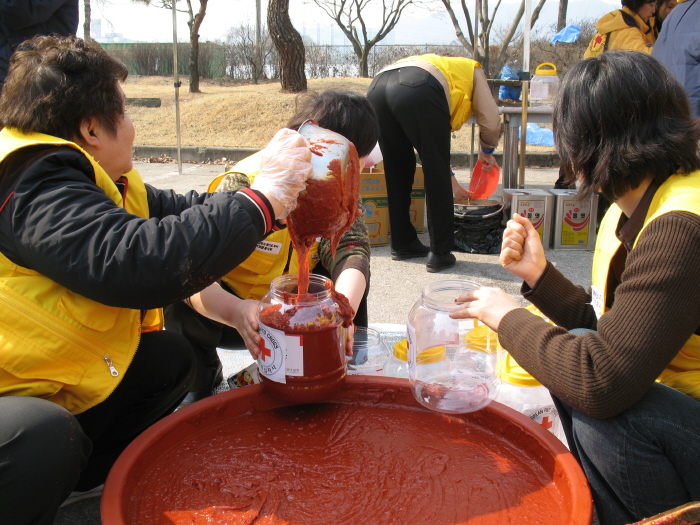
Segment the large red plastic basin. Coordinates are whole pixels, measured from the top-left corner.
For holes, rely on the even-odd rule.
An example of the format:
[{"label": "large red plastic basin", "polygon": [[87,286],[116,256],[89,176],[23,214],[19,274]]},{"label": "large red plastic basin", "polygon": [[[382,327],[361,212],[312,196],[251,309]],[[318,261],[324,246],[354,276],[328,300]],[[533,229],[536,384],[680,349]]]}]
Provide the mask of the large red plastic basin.
[{"label": "large red plastic basin", "polygon": [[429,524],[434,525],[522,523],[588,525],[592,522],[592,501],[585,477],[568,449],[537,423],[496,401],[476,413],[455,416],[436,413],[420,407],[412,396],[407,380],[364,376],[348,376],[346,387],[328,402],[315,405],[290,405],[270,397],[257,385],[228,391],[180,410],[148,429],[125,450],[111,471],[102,496],[101,511],[103,525],[241,524],[253,523],[310,525]]}]

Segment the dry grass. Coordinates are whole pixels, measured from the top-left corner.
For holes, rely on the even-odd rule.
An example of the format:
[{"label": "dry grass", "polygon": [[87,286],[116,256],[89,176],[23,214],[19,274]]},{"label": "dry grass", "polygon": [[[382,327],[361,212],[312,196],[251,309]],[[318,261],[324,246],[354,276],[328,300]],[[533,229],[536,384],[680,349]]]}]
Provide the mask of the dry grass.
[{"label": "dry grass", "polygon": [[[282,92],[279,83],[235,85],[223,85],[204,80],[199,81],[202,93],[189,94],[185,78],[179,92],[181,146],[234,147],[263,147],[279,128],[283,127],[294,111],[296,95]],[[127,97],[132,98],[157,97],[161,99],[161,108],[128,106],[128,113],[133,121],[137,132],[135,144],[169,146],[176,146],[175,103],[175,91],[172,78],[160,77],[130,77],[123,87]],[[365,94],[371,80],[364,78],[347,77],[343,78],[311,79],[307,83],[310,90],[323,91],[331,88],[352,90]],[[467,125],[453,136],[452,151],[469,151],[471,147],[471,126]],[[552,147],[528,146],[528,151],[553,151]]]}]

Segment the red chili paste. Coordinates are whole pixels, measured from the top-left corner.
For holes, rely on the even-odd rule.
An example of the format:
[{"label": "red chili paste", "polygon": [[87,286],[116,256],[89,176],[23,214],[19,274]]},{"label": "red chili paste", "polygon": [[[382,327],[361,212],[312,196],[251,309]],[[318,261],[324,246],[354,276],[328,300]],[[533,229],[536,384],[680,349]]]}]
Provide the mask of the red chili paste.
[{"label": "red chili paste", "polygon": [[536,439],[502,417],[487,410],[462,416],[450,416],[394,403],[391,391],[384,389],[375,400],[251,409],[234,418],[221,417],[228,409],[203,411],[193,424],[183,424],[177,441],[148,464],[141,463],[124,505],[128,524],[171,525],[292,525],[463,525],[544,524],[583,523],[587,509],[572,508],[571,481],[557,465],[557,459]]},{"label": "red chili paste", "polygon": [[[288,226],[291,239],[298,256],[299,278],[299,293],[307,293],[309,281],[308,252],[317,237],[329,238],[333,258],[340,239],[360,215],[358,204],[359,196],[359,159],[354,145],[350,143],[350,159],[343,174],[340,160],[334,159],[328,163],[328,176],[321,178],[310,178],[306,183],[306,189],[299,194],[297,207],[289,215]],[[309,147],[314,154],[321,155],[325,148],[322,143],[338,143],[330,140],[315,140]]]}]

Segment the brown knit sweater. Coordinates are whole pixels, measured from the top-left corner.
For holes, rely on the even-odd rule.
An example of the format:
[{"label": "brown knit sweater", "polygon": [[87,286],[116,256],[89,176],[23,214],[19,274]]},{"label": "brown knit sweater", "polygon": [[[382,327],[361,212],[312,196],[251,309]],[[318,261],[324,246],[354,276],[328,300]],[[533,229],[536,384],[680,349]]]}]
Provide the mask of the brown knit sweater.
[{"label": "brown knit sweater", "polygon": [[[523,308],[508,312],[499,325],[499,339],[503,347],[531,374],[555,395],[579,411],[598,418],[610,417],[624,411],[640,399],[693,333],[699,333],[700,321],[700,216],[686,212],[672,212],[661,216],[651,222],[642,233],[636,247],[628,254],[619,285],[615,288],[612,308],[597,321],[590,303],[591,297],[579,286],[575,286],[549,263],[541,279],[532,290],[523,283],[522,294],[559,326],[552,326]],[[567,330],[574,328],[590,328],[599,331],[581,336],[570,335]]]}]

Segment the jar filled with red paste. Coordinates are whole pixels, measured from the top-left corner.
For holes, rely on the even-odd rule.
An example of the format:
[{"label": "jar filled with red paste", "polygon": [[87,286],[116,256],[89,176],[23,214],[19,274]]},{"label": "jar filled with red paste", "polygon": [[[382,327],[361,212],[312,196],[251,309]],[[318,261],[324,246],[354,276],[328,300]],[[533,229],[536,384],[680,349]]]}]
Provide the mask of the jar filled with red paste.
[{"label": "jar filled with red paste", "polygon": [[333,395],[343,386],[347,371],[345,350],[348,332],[354,313],[346,298],[334,290],[331,279],[313,273],[309,277],[308,293],[299,294],[297,290],[298,274],[285,274],[273,280],[269,292],[262,298],[258,312],[259,332],[264,341],[258,359],[258,367],[263,385],[267,392],[285,401],[304,403],[322,401]]}]

